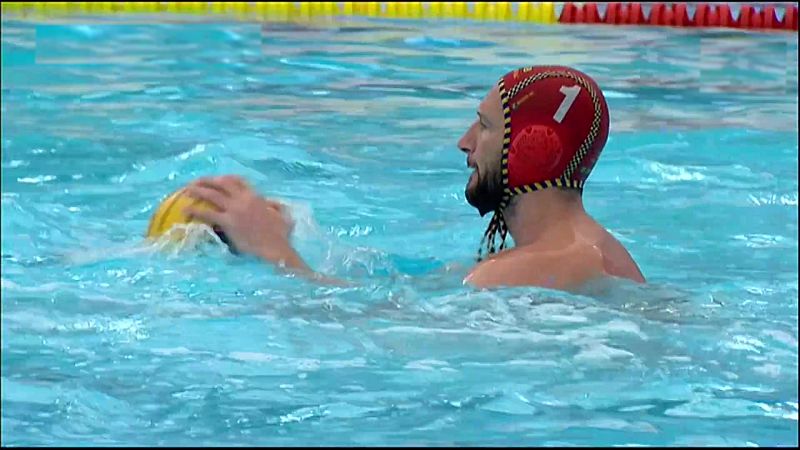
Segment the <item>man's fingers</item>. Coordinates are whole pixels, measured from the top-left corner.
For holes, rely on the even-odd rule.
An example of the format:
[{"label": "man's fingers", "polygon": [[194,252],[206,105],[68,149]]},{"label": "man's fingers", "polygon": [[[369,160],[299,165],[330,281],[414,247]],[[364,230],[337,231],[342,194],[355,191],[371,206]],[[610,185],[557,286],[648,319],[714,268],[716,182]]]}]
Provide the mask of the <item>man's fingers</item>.
[{"label": "man's fingers", "polygon": [[269,207],[273,208],[277,211],[282,212],[284,211],[284,205],[278,202],[266,199],[264,199],[265,204]]},{"label": "man's fingers", "polygon": [[204,208],[199,208],[192,206],[188,206],[182,211],[188,216],[197,218],[210,225],[216,225],[220,227],[224,227],[224,217],[223,213]]},{"label": "man's fingers", "polygon": [[209,177],[203,177],[196,180],[192,185],[205,187],[219,191],[228,196],[230,196],[250,188],[247,184],[241,177],[234,175],[225,175],[227,176]]},{"label": "man's fingers", "polygon": [[204,177],[197,180],[190,184],[190,186],[202,187],[218,191],[226,196],[230,196],[235,192],[231,190],[231,187],[229,183],[222,183],[222,177]]},{"label": "man's fingers", "polygon": [[209,203],[218,209],[223,211],[227,209],[228,197],[220,191],[204,185],[197,184],[195,185],[191,185],[185,190],[191,197],[208,202]]},{"label": "man's fingers", "polygon": [[243,181],[241,177],[233,175],[226,176],[216,177],[216,182],[230,195],[232,195],[248,189],[247,184]]},{"label": "man's fingers", "polygon": [[242,177],[234,175],[225,176],[221,177],[222,178],[222,182],[231,187],[231,189],[239,190],[239,191],[248,189],[249,187]]}]

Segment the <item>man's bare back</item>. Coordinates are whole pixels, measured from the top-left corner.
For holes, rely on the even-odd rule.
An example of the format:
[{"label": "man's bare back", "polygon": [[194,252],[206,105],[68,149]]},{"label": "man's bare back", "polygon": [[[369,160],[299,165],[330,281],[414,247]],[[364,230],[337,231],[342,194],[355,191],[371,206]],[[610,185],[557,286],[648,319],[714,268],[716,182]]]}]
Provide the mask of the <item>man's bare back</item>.
[{"label": "man's bare back", "polygon": [[622,244],[600,225],[585,214],[574,219],[569,225],[565,224],[539,237],[535,242],[525,245],[518,245],[514,248],[503,252],[477,265],[465,279],[465,282],[481,288],[504,286],[519,286],[530,285],[563,290],[574,290],[594,280],[605,277],[626,278],[640,283],[646,281],[637,265]]}]

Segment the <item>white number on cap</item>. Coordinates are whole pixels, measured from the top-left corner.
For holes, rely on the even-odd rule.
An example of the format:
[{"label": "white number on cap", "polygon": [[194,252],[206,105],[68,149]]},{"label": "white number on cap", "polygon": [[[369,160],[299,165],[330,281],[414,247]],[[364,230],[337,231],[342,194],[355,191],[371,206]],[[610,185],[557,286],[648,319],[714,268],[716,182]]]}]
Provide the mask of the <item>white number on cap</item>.
[{"label": "white number on cap", "polygon": [[562,86],[559,91],[566,96],[565,97],[558,109],[554,115],[553,118],[557,123],[561,123],[567,113],[574,102],[580,91],[580,86],[576,85],[575,86],[569,87]]}]

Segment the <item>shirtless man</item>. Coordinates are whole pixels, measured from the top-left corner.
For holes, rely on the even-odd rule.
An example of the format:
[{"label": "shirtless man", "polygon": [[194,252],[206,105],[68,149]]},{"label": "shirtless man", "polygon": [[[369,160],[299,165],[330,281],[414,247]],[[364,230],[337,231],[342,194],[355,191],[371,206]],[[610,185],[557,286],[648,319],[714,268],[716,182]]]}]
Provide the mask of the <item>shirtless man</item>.
[{"label": "shirtless man", "polygon": [[[474,170],[466,186],[466,199],[483,216],[492,211],[492,219],[484,235],[478,262],[463,281],[479,288],[530,285],[565,290],[576,290],[591,281],[608,277],[624,278],[639,282],[645,281],[637,265],[623,246],[584,210],[582,199],[583,187],[608,138],[609,112],[602,91],[589,76],[572,68],[556,66],[538,66],[517,69],[503,76],[478,106],[477,117],[458,142],[458,146],[466,155],[467,165]],[[239,176],[201,178],[187,187],[189,195],[215,205],[219,211],[189,208],[186,212],[214,226],[225,234],[227,240],[237,251],[254,255],[300,273],[315,275],[290,244],[291,223],[282,205],[257,195]],[[515,248],[505,249],[508,233],[513,237]]]}]

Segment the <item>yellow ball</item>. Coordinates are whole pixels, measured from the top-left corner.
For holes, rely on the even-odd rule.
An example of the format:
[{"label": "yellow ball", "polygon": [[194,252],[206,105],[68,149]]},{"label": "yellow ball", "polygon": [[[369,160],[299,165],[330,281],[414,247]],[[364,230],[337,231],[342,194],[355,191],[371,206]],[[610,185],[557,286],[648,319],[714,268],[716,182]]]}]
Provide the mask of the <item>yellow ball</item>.
[{"label": "yellow ball", "polygon": [[169,240],[178,240],[183,238],[184,234],[180,228],[173,229],[173,226],[180,224],[186,225],[192,223],[203,223],[200,219],[189,217],[183,210],[190,206],[201,209],[214,209],[216,208],[207,202],[190,197],[185,191],[184,187],[169,196],[161,203],[151,218],[146,234],[146,238],[158,238],[168,233]]}]

